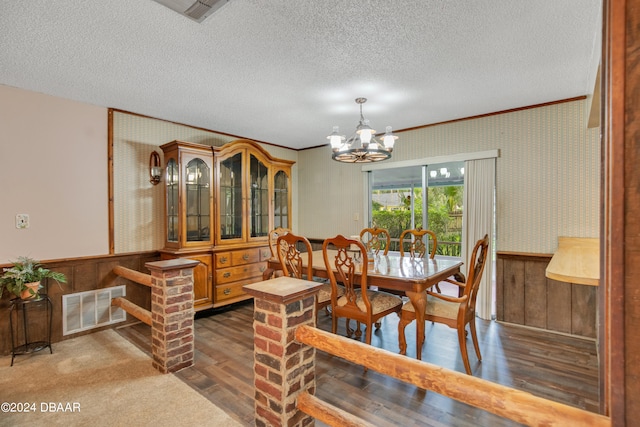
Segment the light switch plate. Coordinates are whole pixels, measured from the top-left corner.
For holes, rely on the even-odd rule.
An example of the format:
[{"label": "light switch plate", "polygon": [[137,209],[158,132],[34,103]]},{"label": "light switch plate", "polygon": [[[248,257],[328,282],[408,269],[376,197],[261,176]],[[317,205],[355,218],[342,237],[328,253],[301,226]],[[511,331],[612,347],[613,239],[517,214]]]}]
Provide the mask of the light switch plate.
[{"label": "light switch plate", "polygon": [[27,214],[16,214],[16,228],[20,229],[24,229],[29,228],[29,215]]}]

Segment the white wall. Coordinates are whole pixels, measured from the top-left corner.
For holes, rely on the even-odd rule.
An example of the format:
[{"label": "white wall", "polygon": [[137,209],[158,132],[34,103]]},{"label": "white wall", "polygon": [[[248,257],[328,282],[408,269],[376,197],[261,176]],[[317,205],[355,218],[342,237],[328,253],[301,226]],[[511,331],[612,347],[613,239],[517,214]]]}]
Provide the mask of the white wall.
[{"label": "white wall", "polygon": [[[0,263],[6,263],[23,254],[42,260],[108,254],[107,125],[107,109],[6,86],[0,85],[0,192]],[[29,229],[16,229],[15,218],[17,213],[30,215]]]}]

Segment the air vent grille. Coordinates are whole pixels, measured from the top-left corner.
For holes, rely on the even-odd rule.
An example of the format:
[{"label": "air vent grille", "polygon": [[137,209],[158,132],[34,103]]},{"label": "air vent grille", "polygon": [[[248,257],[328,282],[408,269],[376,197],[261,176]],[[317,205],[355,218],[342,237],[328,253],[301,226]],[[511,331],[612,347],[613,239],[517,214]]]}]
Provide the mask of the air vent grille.
[{"label": "air vent grille", "polygon": [[153,0],[179,13],[180,14],[200,23],[205,19],[230,1],[231,0],[196,0],[194,3],[194,0]]},{"label": "air vent grille", "polygon": [[122,309],[118,307],[111,307],[111,298],[121,297],[126,295],[126,286],[119,286],[83,292],[71,294],[63,295],[62,304],[63,335],[67,335],[80,332],[87,330],[120,322],[126,320],[126,312]]}]

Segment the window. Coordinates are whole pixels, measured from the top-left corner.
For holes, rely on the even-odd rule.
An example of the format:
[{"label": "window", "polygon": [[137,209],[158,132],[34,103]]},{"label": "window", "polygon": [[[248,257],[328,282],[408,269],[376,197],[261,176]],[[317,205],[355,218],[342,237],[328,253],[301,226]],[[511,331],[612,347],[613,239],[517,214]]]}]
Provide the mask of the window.
[{"label": "window", "polygon": [[370,191],[369,224],[388,229],[392,239],[390,250],[399,250],[399,237],[403,230],[420,227],[434,231],[438,239],[438,255],[461,257],[464,168],[464,161],[458,161],[428,165],[374,170],[370,172]]}]

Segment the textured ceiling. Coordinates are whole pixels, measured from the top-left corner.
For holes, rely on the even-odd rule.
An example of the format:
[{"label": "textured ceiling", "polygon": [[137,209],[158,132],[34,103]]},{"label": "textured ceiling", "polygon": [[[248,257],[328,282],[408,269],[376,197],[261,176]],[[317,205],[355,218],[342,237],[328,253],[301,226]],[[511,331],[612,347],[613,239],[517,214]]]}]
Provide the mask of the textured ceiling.
[{"label": "textured ceiling", "polygon": [[387,124],[396,130],[592,94],[600,55],[601,0],[547,0],[525,1],[501,0],[450,1],[440,0],[232,0],[200,24],[150,0],[31,0],[0,2],[0,84],[164,119],[293,148],[322,146],[335,124],[347,135],[354,131],[360,114],[354,98],[369,98],[363,109],[373,128],[381,132]]}]

